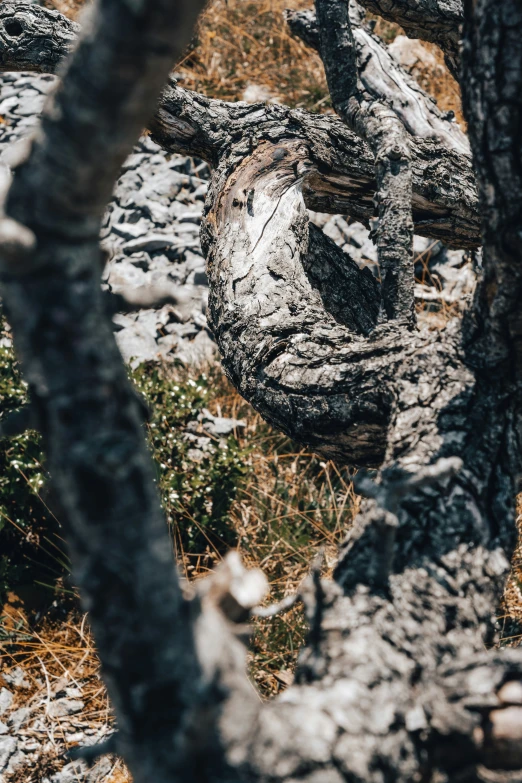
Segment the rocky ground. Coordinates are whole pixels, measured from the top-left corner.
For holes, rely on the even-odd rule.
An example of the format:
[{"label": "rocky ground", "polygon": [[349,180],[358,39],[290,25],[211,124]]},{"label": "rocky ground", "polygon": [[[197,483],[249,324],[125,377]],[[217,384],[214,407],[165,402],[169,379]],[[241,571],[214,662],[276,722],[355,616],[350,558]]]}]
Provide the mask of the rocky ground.
[{"label": "rocky ground", "polygon": [[[182,155],[168,155],[144,135],[124,166],[104,221],[102,238],[108,257],[102,283],[117,292],[124,289],[157,286],[174,291],[184,306],[166,305],[160,309],[114,316],[116,337],[125,360],[134,366],[146,360],[177,361],[192,365],[215,357],[215,346],[206,324],[207,280],[198,231],[210,172],[206,163]],[[0,675],[0,783],[25,780],[29,783],[61,783],[127,780],[114,777],[114,760],[105,756],[89,771],[82,762],[68,761],[58,770],[54,761],[70,747],[104,741],[112,732],[108,710],[91,714],[93,672],[83,672],[80,664],[73,671],[52,674],[42,662],[29,676],[18,667],[3,669]],[[472,266],[460,252],[448,251],[440,244],[416,238],[417,299],[429,303],[427,310],[439,313],[473,289],[474,277]],[[54,77],[45,75],[5,74],[0,79],[0,162],[8,166],[16,143],[34,129],[47,94],[53,87]],[[311,219],[359,262],[376,270],[376,252],[367,229],[340,216],[311,214]]]}]

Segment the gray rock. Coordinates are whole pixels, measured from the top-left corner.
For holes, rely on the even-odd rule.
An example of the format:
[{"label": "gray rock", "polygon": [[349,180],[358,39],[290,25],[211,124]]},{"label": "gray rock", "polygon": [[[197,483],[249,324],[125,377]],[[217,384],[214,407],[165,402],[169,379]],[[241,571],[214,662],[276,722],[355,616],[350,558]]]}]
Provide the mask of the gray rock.
[{"label": "gray rock", "polygon": [[14,697],[12,693],[5,688],[0,689],[0,715],[6,712],[11,706],[13,702]]},{"label": "gray rock", "polygon": [[14,737],[10,736],[4,736],[0,738],[0,772],[4,770],[7,766],[10,759],[17,749],[17,741]]},{"label": "gray rock", "polygon": [[7,98],[1,101],[0,106],[0,115],[4,116],[12,111],[16,107],[17,107],[19,103],[19,99],[16,94],[12,96]]},{"label": "gray rock", "polygon": [[34,93],[34,97],[24,99],[23,101],[20,101],[17,107],[14,111],[17,115],[24,117],[33,117],[40,114],[43,108],[45,97],[37,93]]},{"label": "gray rock", "polygon": [[85,706],[83,701],[79,699],[60,698],[50,704],[47,709],[48,716],[56,719],[81,712]]},{"label": "gray rock", "polygon": [[9,685],[11,685],[17,688],[23,688],[25,689],[30,687],[30,683],[26,676],[25,672],[19,666],[1,674],[5,682]]},{"label": "gray rock", "polygon": [[104,278],[108,280],[109,284],[116,290],[124,286],[145,286],[150,282],[146,272],[141,268],[139,264],[133,264],[127,257],[124,261],[120,261],[116,263],[112,260],[105,272]]},{"label": "gray rock", "polygon": [[28,759],[27,754],[18,749],[10,758],[6,769],[6,773],[11,774],[27,764]]},{"label": "gray rock", "polygon": [[130,254],[141,251],[152,252],[183,245],[177,236],[156,233],[140,238],[126,242],[124,246],[125,253]]},{"label": "gray rock", "polygon": [[158,356],[158,347],[155,338],[145,326],[137,319],[131,326],[127,326],[116,334],[116,340],[124,361],[128,363],[134,369],[140,364],[147,361],[157,360]]},{"label": "gray rock", "polygon": [[0,721],[0,735],[2,735],[7,734],[9,730],[8,726],[4,723]]},{"label": "gray rock", "polygon": [[26,722],[31,713],[30,708],[26,707],[21,707],[10,714],[9,719],[9,723],[12,728],[15,732]]},{"label": "gray rock", "polygon": [[202,426],[205,431],[212,435],[219,437],[225,437],[231,434],[237,428],[244,428],[247,423],[243,420],[238,420],[233,418],[221,417],[217,417],[210,413],[207,409],[203,409],[201,414]]},{"label": "gray rock", "polygon": [[133,240],[151,233],[154,229],[154,225],[149,221],[143,218],[135,223],[128,222],[122,223],[114,223],[112,226],[112,230],[117,234],[127,240]]},{"label": "gray rock", "polygon": [[85,780],[86,766],[83,761],[73,761],[62,768],[62,770],[54,774],[50,779],[50,783],[80,783]]},{"label": "gray rock", "polygon": [[127,159],[123,165],[122,170],[125,171],[137,169],[148,157],[146,153],[132,153]]}]

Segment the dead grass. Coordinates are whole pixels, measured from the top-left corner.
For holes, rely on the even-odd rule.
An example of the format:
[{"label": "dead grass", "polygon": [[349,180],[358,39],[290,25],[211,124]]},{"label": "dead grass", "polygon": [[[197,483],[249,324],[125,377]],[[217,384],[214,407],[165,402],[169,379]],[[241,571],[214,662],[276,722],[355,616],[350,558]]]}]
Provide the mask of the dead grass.
[{"label": "dead grass", "polygon": [[[312,7],[309,0],[211,0],[201,18],[190,49],[176,68],[181,84],[186,87],[222,100],[274,101],[314,111],[331,111],[331,104],[320,57],[301,42],[290,35],[283,18],[283,11],[287,8],[299,10]],[[412,72],[424,89],[436,99],[442,111],[455,111],[458,120],[462,121],[460,94],[458,86],[445,67],[442,54],[436,45],[424,44],[426,55],[415,63]],[[85,0],[45,0],[46,5],[76,20]],[[375,17],[375,32],[389,44],[402,32],[400,27]]]},{"label": "dead grass", "polygon": [[[323,547],[325,555],[325,573],[330,573],[335,562],[338,545],[359,509],[348,469],[340,469],[331,462],[325,462],[305,449],[298,449],[285,436],[273,431],[233,388],[221,372],[214,372],[214,394],[207,407],[215,415],[245,420],[247,427],[235,431],[239,446],[248,453],[249,470],[246,484],[241,487],[230,511],[229,522],[238,549],[247,566],[261,568],[267,576],[271,587],[270,601],[276,601],[288,595],[295,593],[319,547]],[[263,697],[278,693],[288,682],[288,672],[292,670],[306,630],[302,610],[298,605],[282,616],[268,620],[256,619],[253,625],[253,641],[250,658],[250,671]],[[183,550],[174,531],[178,561],[188,578],[202,578],[213,568],[224,550],[223,542],[210,539],[204,551],[194,553]]]},{"label": "dead grass", "polygon": [[[113,721],[105,688],[99,676],[99,664],[86,617],[73,613],[66,622],[45,621],[39,625],[31,623],[21,613],[17,631],[2,643],[2,667],[0,680],[18,667],[24,672],[25,684],[18,686],[2,681],[15,694],[14,709],[24,707],[30,709],[30,715],[16,732],[18,740],[27,748],[27,763],[15,772],[4,776],[5,783],[38,783],[63,767],[66,762],[65,753],[84,742],[83,736],[99,743],[112,731]],[[104,783],[126,783],[131,779],[120,760],[112,760],[109,768],[106,760],[103,778]],[[84,706],[77,713],[69,715],[54,714],[52,707],[60,697],[80,699]],[[31,756],[31,744],[38,746],[38,752]]]}]

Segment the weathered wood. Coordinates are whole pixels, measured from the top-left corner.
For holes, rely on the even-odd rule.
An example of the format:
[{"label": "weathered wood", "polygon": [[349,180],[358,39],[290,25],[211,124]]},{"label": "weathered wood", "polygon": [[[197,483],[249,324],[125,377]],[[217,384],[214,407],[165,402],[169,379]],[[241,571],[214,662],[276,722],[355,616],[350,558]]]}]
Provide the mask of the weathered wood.
[{"label": "weathered wood", "polygon": [[[209,256],[210,316],[229,374],[242,391],[273,423],[314,444],[322,453],[381,467],[358,484],[367,497],[341,553],[333,581],[321,581],[316,570],[301,591],[310,624],[309,640],[300,655],[294,685],[270,703],[260,703],[247,679],[245,655],[230,621],[242,622],[262,596],[265,584],[259,574],[246,574],[234,555],[188,596],[181,592],[144,442],[139,409],[114,342],[100,293],[98,232],[103,207],[123,159],[150,113],[171,61],[188,37],[186,22],[196,9],[162,0],[130,5],[119,0],[103,0],[75,53],[26,162],[17,171],[0,225],[1,290],[41,425],[76,575],[90,614],[120,729],[115,746],[128,762],[136,782],[306,783],[521,780],[521,653],[484,655],[496,636],[491,620],[502,591],[515,538],[514,499],[520,464],[518,372],[516,303],[508,299],[507,259],[513,261],[504,195],[518,176],[515,155],[511,174],[489,128],[493,104],[511,157],[520,141],[516,135],[519,95],[509,91],[510,67],[518,78],[521,48],[516,0],[470,1],[469,63],[480,62],[469,94],[489,95],[488,50],[495,57],[502,88],[492,105],[485,101],[468,118],[487,155],[479,169],[482,192],[496,212],[501,235],[486,233],[487,277],[479,285],[473,318],[440,331],[412,331],[394,321],[375,325],[380,303],[376,283],[307,223],[304,194],[320,155],[334,157],[339,123],[319,117],[324,151],[311,150],[295,115],[280,107],[228,107],[174,89],[173,138],[211,149],[222,143],[206,206],[203,235]],[[446,201],[459,188],[458,176],[446,183]],[[190,110],[206,118],[192,126]]]},{"label": "weathered wood", "polygon": [[460,80],[460,46],[461,30],[464,17],[462,0],[358,0],[365,8],[389,21],[399,24],[410,38],[417,38],[437,44],[444,53],[446,63],[454,78]]}]

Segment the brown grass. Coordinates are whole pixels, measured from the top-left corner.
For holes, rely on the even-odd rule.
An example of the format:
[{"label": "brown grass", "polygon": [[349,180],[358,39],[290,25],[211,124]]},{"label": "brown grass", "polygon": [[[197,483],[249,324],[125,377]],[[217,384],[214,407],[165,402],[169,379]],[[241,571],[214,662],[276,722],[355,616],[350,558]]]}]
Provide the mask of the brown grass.
[{"label": "brown grass", "polygon": [[[212,97],[233,101],[247,99],[255,102],[255,93],[244,93],[253,87],[257,88],[258,100],[276,101],[314,111],[331,111],[331,104],[320,57],[301,42],[290,35],[283,18],[284,8],[300,9],[312,7],[310,0],[211,0],[202,15],[191,48],[176,69],[182,85]],[[419,60],[412,72],[421,86],[437,100],[441,109],[455,111],[458,119],[462,120],[459,88],[445,67],[442,54],[436,45],[424,44],[428,54],[429,64]],[[71,18],[77,18],[85,0],[44,0],[48,7],[55,8]],[[400,27],[375,17],[375,32],[390,44],[402,31]]]}]

